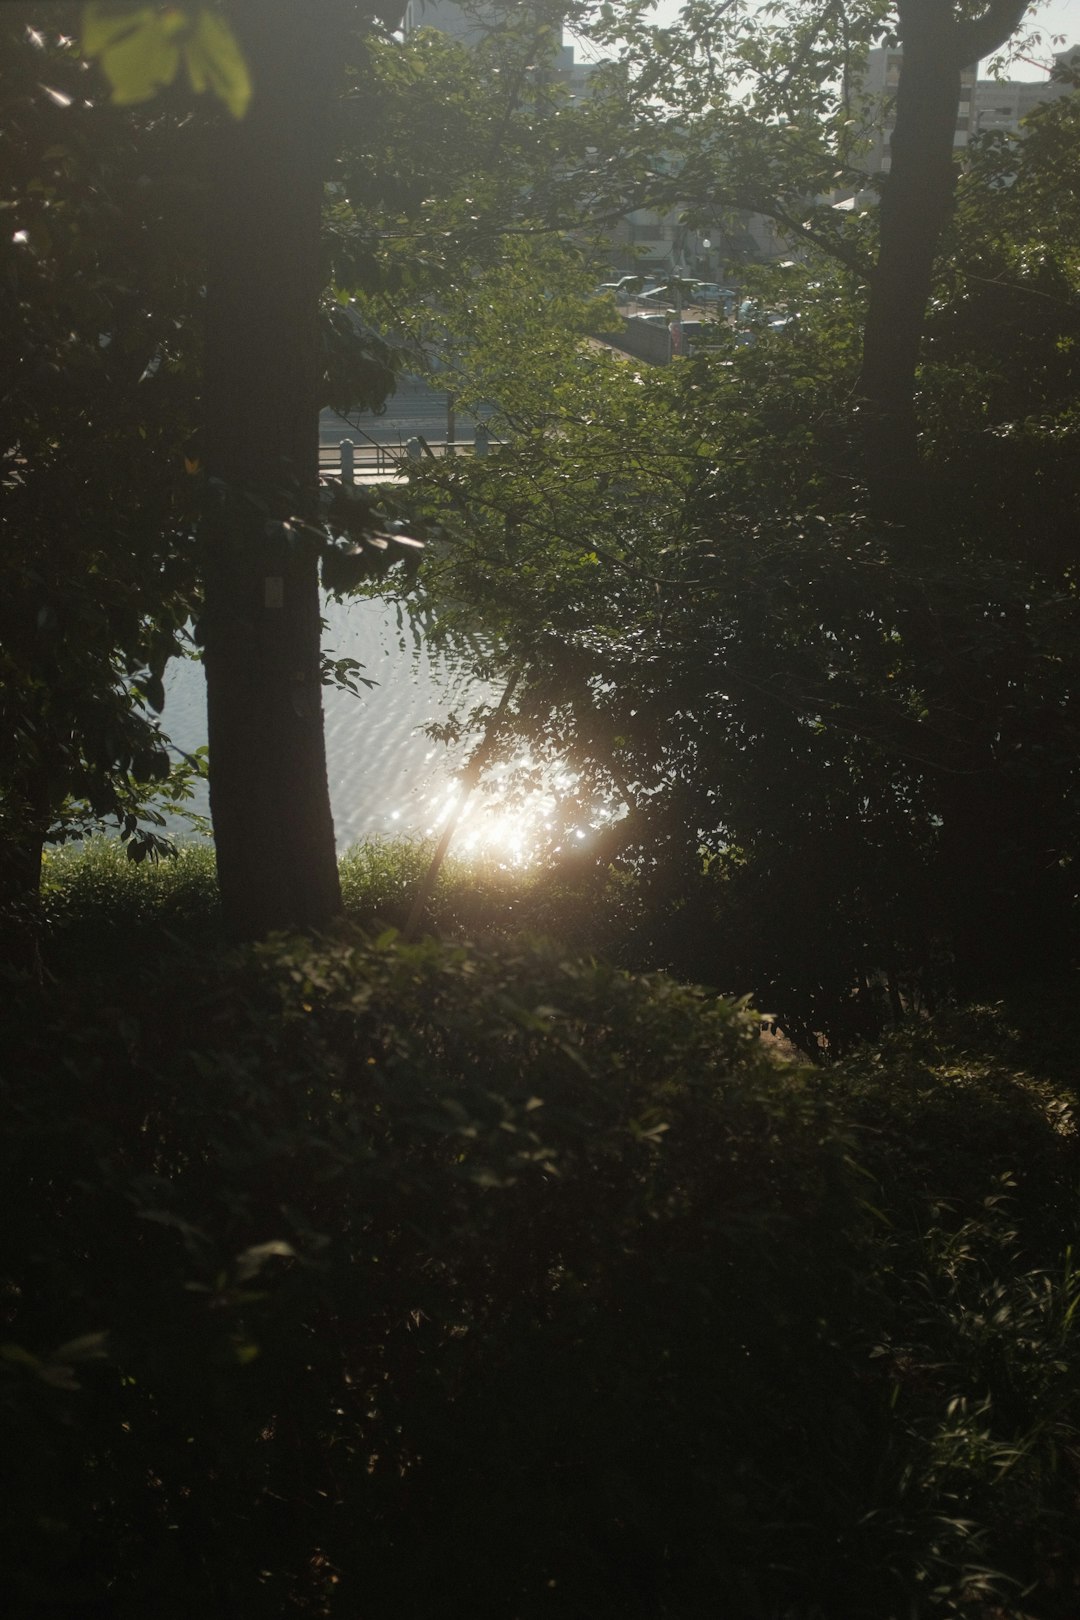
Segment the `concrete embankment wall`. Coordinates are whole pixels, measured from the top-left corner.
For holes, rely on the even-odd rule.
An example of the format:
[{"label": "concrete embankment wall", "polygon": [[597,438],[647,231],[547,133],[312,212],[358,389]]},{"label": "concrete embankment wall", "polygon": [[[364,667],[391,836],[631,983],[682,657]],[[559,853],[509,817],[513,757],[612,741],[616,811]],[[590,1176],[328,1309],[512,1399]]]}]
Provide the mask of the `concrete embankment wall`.
[{"label": "concrete embankment wall", "polygon": [[667,364],[670,358],[670,335],[666,325],[630,320],[624,324],[623,330],[613,333],[598,334],[598,340],[652,364]]}]

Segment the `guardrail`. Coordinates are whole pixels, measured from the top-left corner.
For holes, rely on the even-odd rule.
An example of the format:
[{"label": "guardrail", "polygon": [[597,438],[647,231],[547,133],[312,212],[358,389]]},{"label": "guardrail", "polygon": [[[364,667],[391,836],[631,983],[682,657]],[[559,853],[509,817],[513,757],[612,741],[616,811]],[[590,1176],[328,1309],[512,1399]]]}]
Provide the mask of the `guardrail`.
[{"label": "guardrail", "polygon": [[402,446],[385,445],[365,436],[359,444],[349,438],[344,438],[335,445],[319,445],[319,471],[321,479],[335,479],[351,485],[361,479],[366,481],[403,477],[409,463],[421,462],[425,456],[438,459],[459,454],[486,456],[493,441],[479,424],[473,440],[429,440],[420,435],[411,436]]}]

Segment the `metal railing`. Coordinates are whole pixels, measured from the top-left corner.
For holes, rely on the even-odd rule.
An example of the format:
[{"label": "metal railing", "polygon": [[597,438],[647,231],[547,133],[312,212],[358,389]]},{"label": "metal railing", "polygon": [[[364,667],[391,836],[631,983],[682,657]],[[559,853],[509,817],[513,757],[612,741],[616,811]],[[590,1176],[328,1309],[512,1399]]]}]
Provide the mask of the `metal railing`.
[{"label": "metal railing", "polygon": [[319,445],[319,471],[321,479],[336,479],[350,485],[359,479],[372,480],[405,476],[408,464],[421,461],[424,457],[439,458],[458,454],[486,456],[492,441],[486,431],[478,426],[473,440],[430,440],[420,435],[413,435],[402,446],[384,445],[362,434],[361,443],[345,437],[335,445]]}]

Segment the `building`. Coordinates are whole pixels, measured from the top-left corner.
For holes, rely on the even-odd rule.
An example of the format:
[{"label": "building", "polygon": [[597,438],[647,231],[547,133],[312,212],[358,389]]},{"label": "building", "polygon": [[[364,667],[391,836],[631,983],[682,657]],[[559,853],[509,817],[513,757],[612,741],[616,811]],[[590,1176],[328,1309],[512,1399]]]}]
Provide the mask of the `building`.
[{"label": "building", "polygon": [[[865,149],[859,156],[858,165],[869,175],[888,173],[891,163],[890,141],[895,123],[895,102],[903,56],[902,50],[895,45],[870,49],[862,75],[849,81],[849,92],[860,123]],[[977,64],[961,73],[961,94],[953,140],[954,150],[965,149],[976,130],[975,100]]]},{"label": "building", "polygon": [[[707,279],[726,275],[745,262],[757,263],[789,257],[792,248],[779,236],[772,222],[759,215],[741,214],[704,231],[693,231],[683,223],[681,212],[643,208],[633,211],[611,228],[609,244],[611,274],[638,273],[666,277],[674,274]],[[423,28],[436,29],[473,47],[498,30],[508,13],[484,0],[408,0],[402,27],[405,37]],[[590,77],[601,64],[577,59],[573,46],[555,37],[554,28],[544,72],[546,80],[563,86],[572,102],[588,94]],[[529,13],[525,5],[516,8],[523,19]]]},{"label": "building", "polygon": [[[475,46],[497,31],[508,16],[483,0],[463,4],[456,0],[408,0],[401,29],[406,38],[423,28],[435,29],[469,46]],[[545,22],[542,30],[552,35],[544,67],[548,81],[560,84],[568,91],[572,101],[587,93],[588,80],[597,64],[576,60],[573,46],[563,43],[554,26]]]},{"label": "building", "polygon": [[406,37],[424,27],[433,28],[467,44],[475,44],[490,30],[491,22],[483,17],[484,6],[463,5],[454,0],[408,0],[402,25],[402,31]]},{"label": "building", "polygon": [[[954,137],[954,150],[963,151],[978,134],[1000,130],[1017,133],[1024,118],[1036,108],[1073,90],[1080,59],[1080,46],[1055,54],[1054,65],[1044,81],[1004,81],[977,78],[977,64],[963,71],[961,78],[961,94]],[[864,149],[857,161],[869,176],[888,172],[891,163],[889,145],[895,121],[895,99],[903,57],[901,49],[891,45],[869,51],[864,72],[851,87],[852,99],[861,120]]]},{"label": "building", "polygon": [[991,79],[978,79],[975,92],[975,133],[1002,131],[1017,134],[1024,119],[1039,107],[1075,90],[1074,76],[1080,63],[1080,47],[1070,47],[1064,51],[1056,53],[1053,68],[1048,70],[1048,78],[1038,81],[1002,81]]}]

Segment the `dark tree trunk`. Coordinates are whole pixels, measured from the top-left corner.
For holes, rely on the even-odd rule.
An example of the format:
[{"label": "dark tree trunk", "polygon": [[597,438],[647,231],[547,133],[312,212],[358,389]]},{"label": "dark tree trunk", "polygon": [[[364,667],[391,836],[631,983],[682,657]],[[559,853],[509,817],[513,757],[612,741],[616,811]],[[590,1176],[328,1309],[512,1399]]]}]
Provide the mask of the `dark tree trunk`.
[{"label": "dark tree trunk", "polygon": [[[867,482],[874,512],[906,528],[906,537],[931,545],[947,539],[948,512],[937,514],[930,503],[920,465],[915,404],[917,366],[936,252],[952,209],[955,174],[953,143],[963,68],[1000,48],[1021,21],[1027,0],[990,0],[980,18],[960,21],[951,0],[899,0],[900,37],[903,53],[889,171],[881,198],[879,255],[867,311],[859,403]],[[944,919],[954,956],[957,991],[964,996],[997,991],[1063,958],[1066,914],[1052,839],[1038,835],[1045,818],[1038,791],[994,761],[991,741],[972,749],[966,768],[941,779],[940,886]],[[940,630],[916,614],[910,629],[916,639],[924,632],[928,660]]]},{"label": "dark tree trunk", "polygon": [[43,821],[37,828],[25,827],[15,836],[0,840],[0,973],[12,969],[17,976],[40,977],[41,882],[45,835],[48,823]]},{"label": "dark tree trunk", "polygon": [[321,285],[320,212],[341,7],[333,0],[303,6],[294,0],[232,0],[230,16],[250,66],[255,91],[246,118],[223,127],[212,203],[207,302],[205,374],[206,459],[212,494],[205,581],[206,668],[210,756],[210,797],[224,914],[233,935],[253,938],[275,929],[321,927],[341,908],[326,768],[320,676],[320,611],[317,551],[287,520],[313,516],[318,488],[317,308]]},{"label": "dark tree trunk", "polygon": [[868,477],[878,504],[888,511],[904,506],[918,463],[914,399],[916,368],[937,245],[952,208],[954,178],[953,143],[962,76],[955,52],[955,26],[951,4],[902,2],[900,8],[903,56],[890,149],[891,166],[884,185],[879,217],[879,256],[868,304],[860,385],[860,407]]},{"label": "dark tree trunk", "polygon": [[904,520],[917,493],[919,465],[915,403],[916,373],[934,262],[940,238],[952,210],[955,175],[953,142],[960,97],[961,69],[1000,47],[1020,22],[1027,0],[991,0],[980,19],[964,22],[957,17],[952,0],[899,0],[899,27],[903,54],[890,152],[890,170],[884,184],[880,214],[879,256],[869,298],[858,396],[867,478],[874,507],[882,515]]}]

